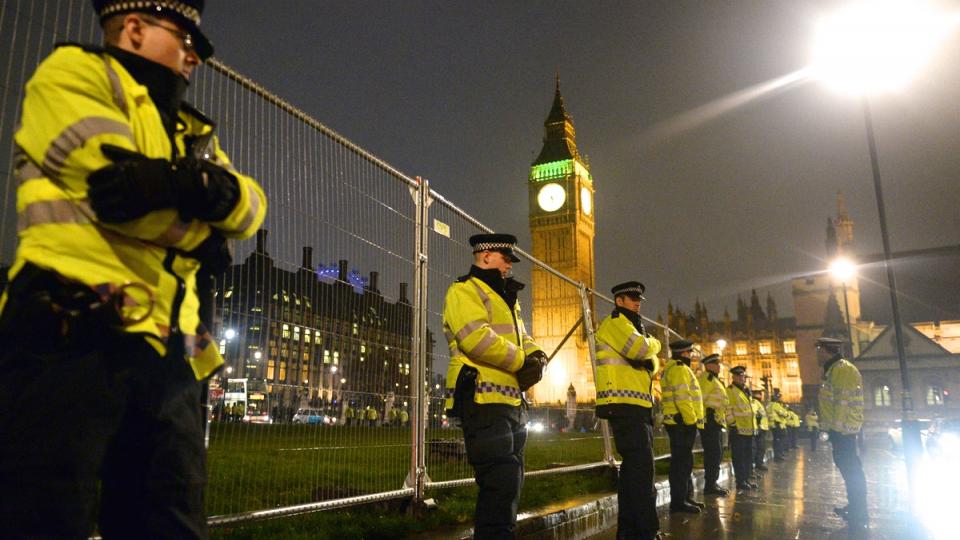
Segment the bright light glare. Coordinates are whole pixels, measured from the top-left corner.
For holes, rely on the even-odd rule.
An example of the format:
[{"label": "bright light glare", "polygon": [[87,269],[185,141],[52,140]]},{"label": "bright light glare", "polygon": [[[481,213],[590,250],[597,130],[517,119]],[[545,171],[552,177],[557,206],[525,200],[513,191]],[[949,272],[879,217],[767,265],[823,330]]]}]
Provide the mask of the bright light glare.
[{"label": "bright light glare", "polygon": [[568,373],[566,368],[562,361],[555,361],[561,359],[557,359],[549,364],[545,371],[549,383],[554,389],[564,387],[568,382]]},{"label": "bright light glare", "polygon": [[876,0],[857,2],[820,21],[816,30],[811,68],[815,75],[829,85],[843,91],[856,94],[895,91],[901,88],[929,61],[940,42],[944,39],[952,28],[953,18],[937,12],[932,6],[919,0]]},{"label": "bright light glare", "polygon": [[543,423],[541,422],[533,422],[528,425],[528,428],[530,431],[539,433],[544,431],[545,427]]},{"label": "bright light glare", "polygon": [[834,260],[829,266],[828,271],[834,278],[844,283],[845,283],[856,275],[856,265],[849,259],[842,257]]},{"label": "bright light glare", "polygon": [[726,340],[721,338],[716,341],[716,346],[722,351],[726,348],[727,344]]},{"label": "bright light glare", "polygon": [[944,453],[935,456],[925,455],[918,465],[917,498],[913,503],[915,511],[932,537],[938,540],[956,537],[955,501],[953,497],[955,487],[960,480],[960,460],[955,453]]},{"label": "bright light glare", "polygon": [[227,340],[232,340],[235,336],[236,338],[236,331],[232,328],[230,328],[225,331],[224,336]]}]

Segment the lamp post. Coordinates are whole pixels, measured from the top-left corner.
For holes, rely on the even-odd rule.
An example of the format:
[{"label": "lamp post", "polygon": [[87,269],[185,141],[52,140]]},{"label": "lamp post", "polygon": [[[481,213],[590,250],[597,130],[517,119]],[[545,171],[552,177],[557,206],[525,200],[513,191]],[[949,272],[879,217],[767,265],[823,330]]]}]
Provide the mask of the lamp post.
[{"label": "lamp post", "polygon": [[916,1],[888,0],[881,2],[857,2],[823,20],[819,26],[814,47],[813,73],[827,84],[859,94],[864,119],[884,253],[884,262],[890,294],[902,387],[902,421],[904,454],[911,491],[916,495],[916,466],[922,449],[919,430],[915,417],[903,341],[902,326],[895,275],[890,263],[891,253],[882,188],[878,154],[868,93],[896,90],[903,87],[922,66],[950,30],[951,19]]}]

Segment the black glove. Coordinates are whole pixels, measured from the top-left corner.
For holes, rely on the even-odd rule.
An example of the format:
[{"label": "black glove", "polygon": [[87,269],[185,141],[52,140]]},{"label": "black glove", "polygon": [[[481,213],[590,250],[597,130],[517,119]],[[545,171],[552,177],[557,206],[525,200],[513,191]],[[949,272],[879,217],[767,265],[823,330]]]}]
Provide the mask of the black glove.
[{"label": "black glove", "polygon": [[642,360],[627,360],[631,367],[638,370],[643,369],[650,371],[653,371],[653,363],[652,359],[644,359]]},{"label": "black glove", "polygon": [[210,162],[189,157],[173,163],[163,159],[147,157],[120,147],[104,144],[101,149],[105,156],[115,162],[88,175],[88,195],[91,206],[100,221],[108,223],[119,223],[139,218],[155,210],[176,207],[182,221],[197,219],[205,221],[218,221],[224,219],[235,205],[239,197],[239,188],[236,178],[226,170]]},{"label": "black glove", "polygon": [[673,415],[673,417],[677,425],[685,425],[682,415],[679,411]]},{"label": "black glove", "polygon": [[542,379],[543,371],[547,364],[547,356],[541,351],[536,351],[526,356],[523,366],[516,373],[517,380],[521,391],[525,391],[534,385]]}]

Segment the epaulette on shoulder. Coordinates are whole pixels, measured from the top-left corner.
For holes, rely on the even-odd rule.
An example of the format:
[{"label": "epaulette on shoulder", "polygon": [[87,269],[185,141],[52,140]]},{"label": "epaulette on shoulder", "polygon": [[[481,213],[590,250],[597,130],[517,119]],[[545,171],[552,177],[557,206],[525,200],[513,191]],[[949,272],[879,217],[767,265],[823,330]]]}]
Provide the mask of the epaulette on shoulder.
[{"label": "epaulette on shoulder", "polygon": [[212,127],[216,127],[216,122],[208,117],[201,111],[195,107],[191,104],[184,101],[185,102],[181,102],[180,109],[203,123],[211,126]]},{"label": "epaulette on shoulder", "polygon": [[66,47],[70,46],[74,47],[78,47],[87,52],[99,54],[103,53],[106,51],[104,47],[98,45],[83,43],[68,41],[58,42],[54,45],[54,48]]}]

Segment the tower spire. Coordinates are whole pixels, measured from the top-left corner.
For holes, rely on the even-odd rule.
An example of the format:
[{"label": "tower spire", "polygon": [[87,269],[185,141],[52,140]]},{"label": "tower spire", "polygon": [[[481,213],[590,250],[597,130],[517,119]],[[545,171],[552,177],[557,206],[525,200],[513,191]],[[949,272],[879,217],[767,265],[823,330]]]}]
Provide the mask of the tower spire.
[{"label": "tower spire", "polygon": [[543,141],[543,148],[532,165],[536,165],[569,159],[580,159],[576,144],[576,136],[572,118],[565,109],[560,87],[559,70],[556,75],[556,82],[555,93],[551,109],[544,123],[545,133]]},{"label": "tower spire", "polygon": [[845,200],[844,195],[838,191],[837,196],[837,217],[835,223],[837,231],[837,245],[840,251],[844,251],[844,248],[852,243],[853,239],[853,227],[854,223],[849,217]]}]

